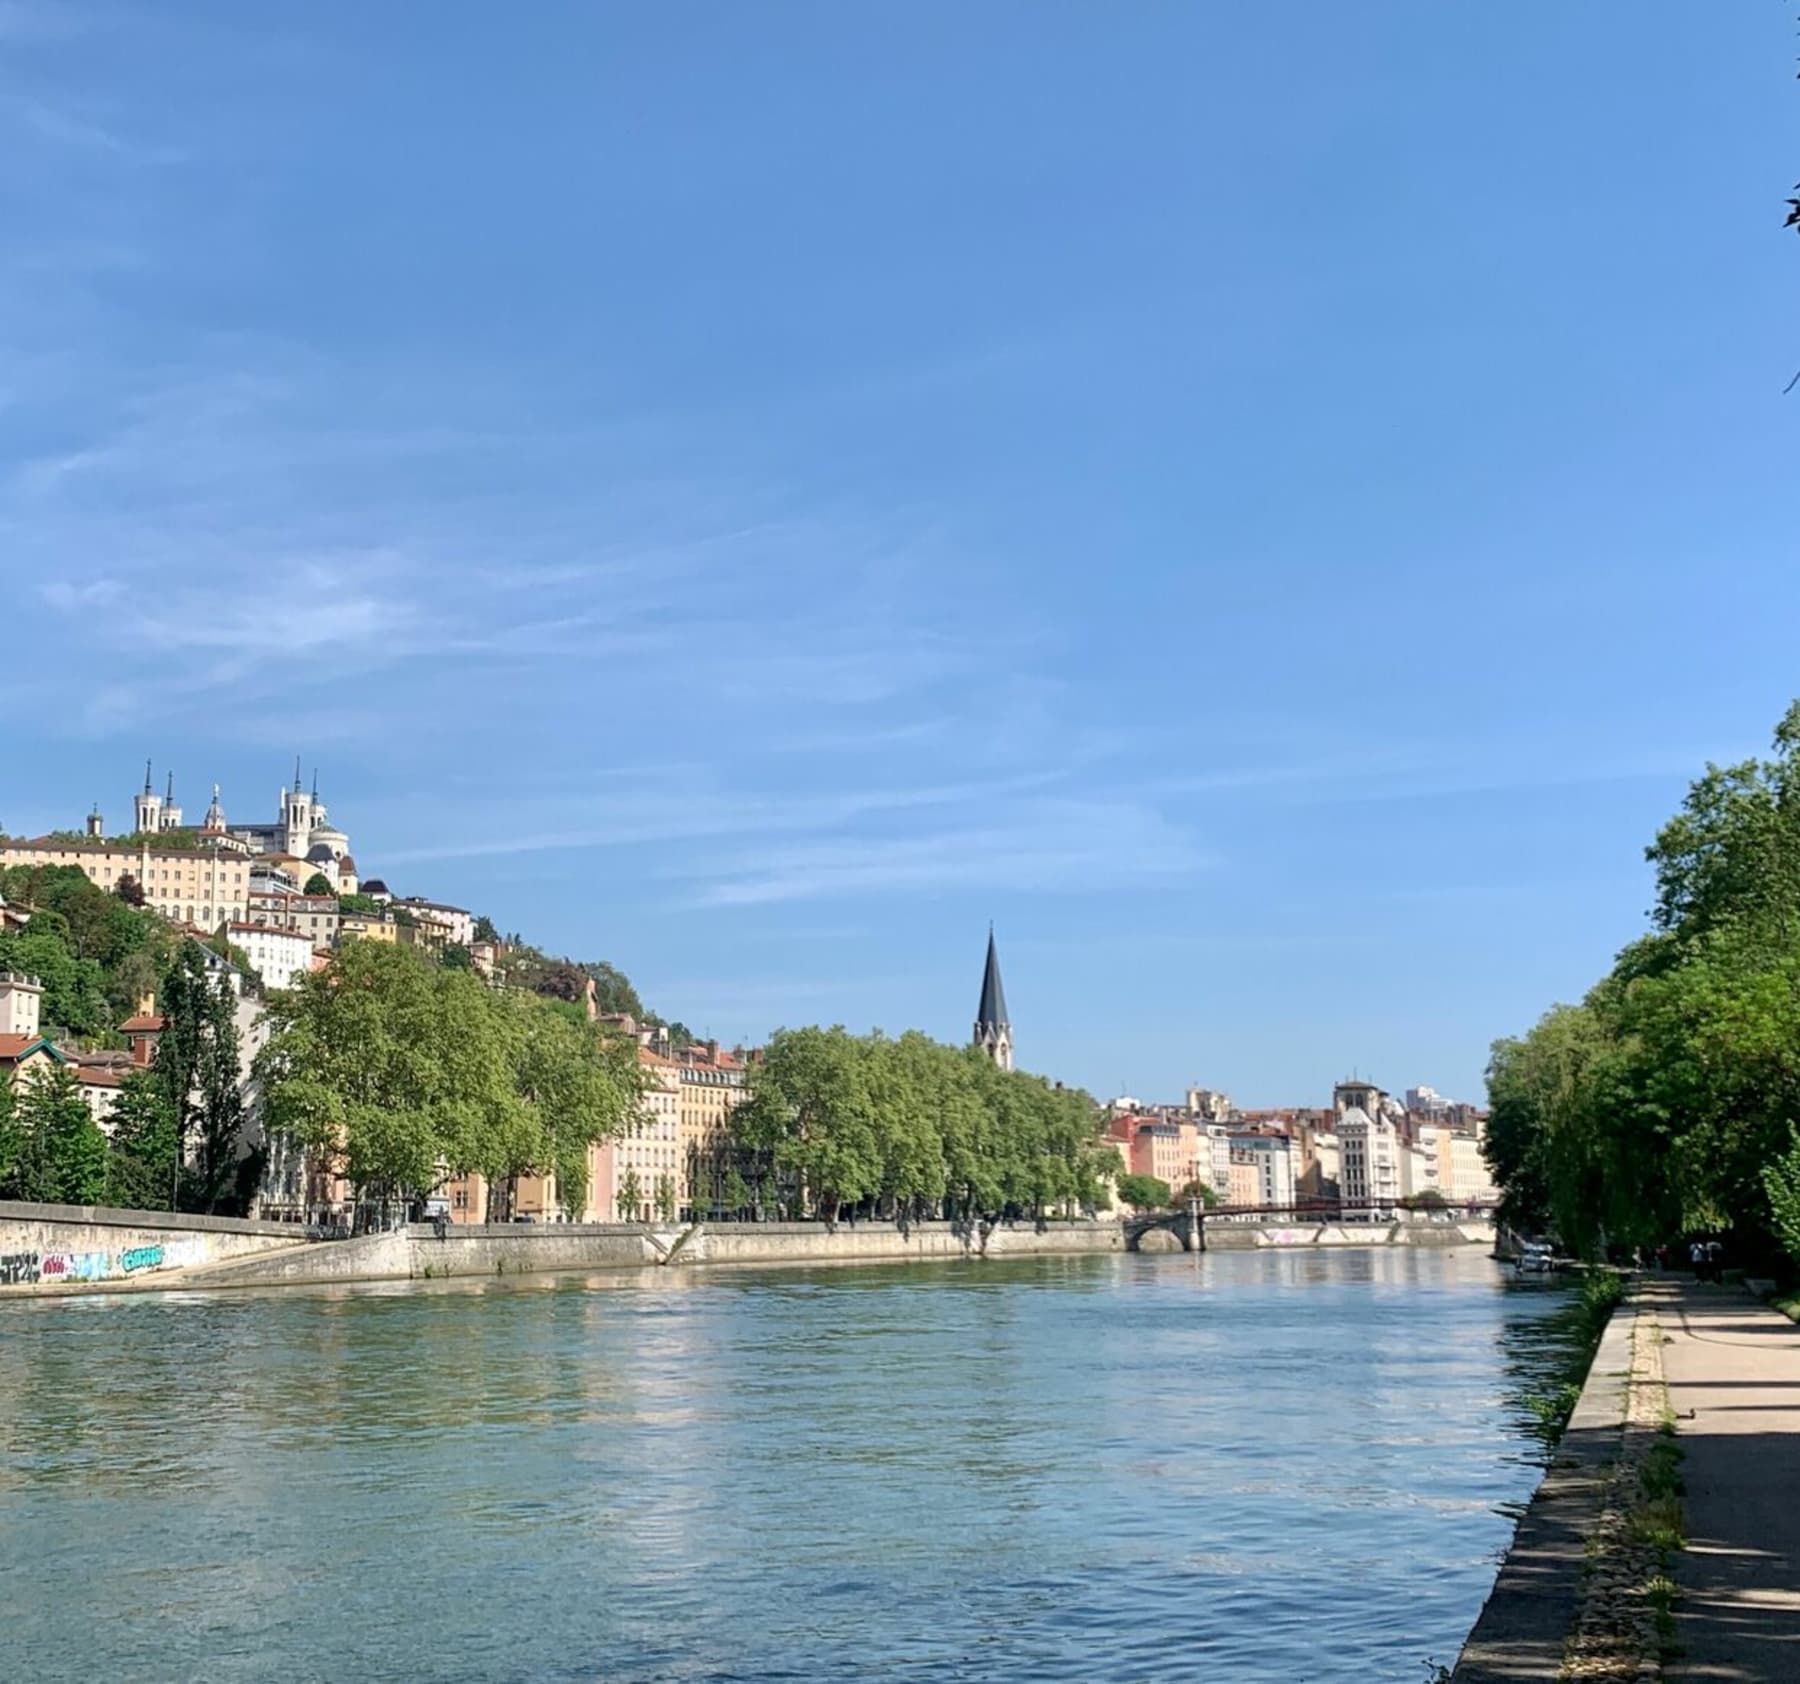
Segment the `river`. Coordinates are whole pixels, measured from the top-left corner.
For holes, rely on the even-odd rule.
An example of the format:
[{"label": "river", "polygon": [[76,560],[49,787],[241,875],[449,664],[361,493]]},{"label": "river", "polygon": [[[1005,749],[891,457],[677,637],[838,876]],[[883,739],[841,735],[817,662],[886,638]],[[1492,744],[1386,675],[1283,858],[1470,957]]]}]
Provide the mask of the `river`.
[{"label": "river", "polygon": [[1362,1251],[1029,1259],[932,1265],[539,1277],[480,1283],[25,1301],[0,1305],[0,1669],[16,1682],[421,1679],[477,1684],[519,1681],[1113,1679],[1423,1684],[1426,1661],[1453,1661],[1539,1471],[1525,1395],[1543,1389],[1563,1347],[1560,1288],[1517,1282],[1473,1252]]}]

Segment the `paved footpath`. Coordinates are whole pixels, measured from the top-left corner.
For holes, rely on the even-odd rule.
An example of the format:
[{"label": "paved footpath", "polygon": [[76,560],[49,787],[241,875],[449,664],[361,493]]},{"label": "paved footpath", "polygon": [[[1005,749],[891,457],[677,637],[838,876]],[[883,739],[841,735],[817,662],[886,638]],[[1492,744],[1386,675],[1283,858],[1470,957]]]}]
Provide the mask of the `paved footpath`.
[{"label": "paved footpath", "polygon": [[1681,1653],[1668,1675],[1684,1684],[1731,1680],[1735,1684],[1796,1684],[1800,1679],[1800,1326],[1733,1289],[1649,1277],[1643,1285],[1668,1340],[1661,1355],[1682,1449],[1688,1546],[1677,1571],[1682,1593],[1677,1610]]}]

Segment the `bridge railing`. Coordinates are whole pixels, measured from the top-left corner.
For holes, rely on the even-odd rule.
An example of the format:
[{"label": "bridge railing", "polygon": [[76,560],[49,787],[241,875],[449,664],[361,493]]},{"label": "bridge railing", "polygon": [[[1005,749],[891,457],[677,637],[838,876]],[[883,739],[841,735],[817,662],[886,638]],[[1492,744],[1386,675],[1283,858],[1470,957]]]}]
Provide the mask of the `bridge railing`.
[{"label": "bridge railing", "polygon": [[1298,1201],[1288,1205],[1222,1205],[1198,1210],[1199,1218],[1203,1221],[1234,1221],[1289,1225],[1304,1223],[1324,1224],[1381,1222],[1397,1223],[1453,1222],[1467,1220],[1492,1220],[1497,1205],[1492,1201],[1466,1201],[1436,1205],[1409,1205],[1397,1201],[1384,1204],[1347,1204],[1339,1200]]}]

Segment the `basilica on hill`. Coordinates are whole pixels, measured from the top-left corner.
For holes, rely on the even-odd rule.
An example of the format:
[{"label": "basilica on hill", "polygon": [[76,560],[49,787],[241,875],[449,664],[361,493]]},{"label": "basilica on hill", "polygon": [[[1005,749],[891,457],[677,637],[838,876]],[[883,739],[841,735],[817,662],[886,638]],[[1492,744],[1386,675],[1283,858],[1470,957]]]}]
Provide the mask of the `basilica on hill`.
[{"label": "basilica on hill", "polygon": [[[305,788],[298,759],[293,784],[278,791],[276,818],[270,823],[229,823],[222,806],[219,786],[214,784],[211,803],[198,830],[202,838],[215,838],[221,846],[239,853],[281,855],[326,868],[328,876],[355,876],[348,835],[330,824],[328,812],[319,795],[316,771],[310,792]],[[184,810],[176,803],[172,773],[168,777],[165,794],[155,792],[151,764],[147,760],[143,789],[132,799],[136,834],[150,836],[185,828]],[[104,828],[97,812],[88,821],[89,834],[99,837]]]}]

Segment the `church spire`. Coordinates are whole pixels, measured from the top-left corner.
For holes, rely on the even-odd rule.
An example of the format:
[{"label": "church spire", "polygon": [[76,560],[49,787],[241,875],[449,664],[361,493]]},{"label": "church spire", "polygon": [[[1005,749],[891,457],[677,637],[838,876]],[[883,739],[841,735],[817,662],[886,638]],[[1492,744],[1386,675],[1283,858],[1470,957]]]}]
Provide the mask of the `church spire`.
[{"label": "church spire", "polygon": [[153,794],[152,773],[152,761],[147,757],[146,764],[144,788],[143,792],[146,796]]},{"label": "church spire", "polygon": [[1013,1069],[1013,1046],[1011,1028],[1000,971],[993,928],[990,924],[985,966],[977,1017],[974,1028],[974,1044],[982,1048],[997,1066],[1005,1070]]}]

